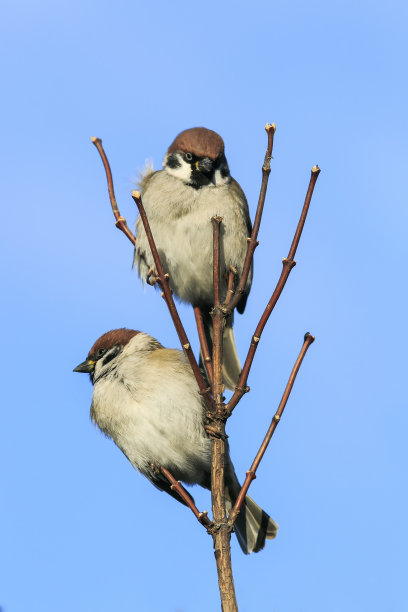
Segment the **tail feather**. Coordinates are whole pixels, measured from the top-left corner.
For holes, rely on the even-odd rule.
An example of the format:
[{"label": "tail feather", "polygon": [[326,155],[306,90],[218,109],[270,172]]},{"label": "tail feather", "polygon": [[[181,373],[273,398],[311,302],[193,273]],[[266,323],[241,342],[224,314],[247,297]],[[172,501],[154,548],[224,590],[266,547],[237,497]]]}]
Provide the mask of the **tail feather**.
[{"label": "tail feather", "polygon": [[[222,365],[223,381],[226,387],[231,390],[235,390],[237,384],[242,370],[236,347],[234,333],[232,326],[232,322],[227,321],[223,334],[223,363]],[[210,353],[212,353],[212,339],[213,335],[212,324],[212,319],[208,312],[201,310],[202,314],[205,333]],[[203,357],[200,350],[200,366],[203,367]]]},{"label": "tail feather", "polygon": [[223,333],[223,359],[222,370],[224,383],[228,389],[235,390],[235,387],[238,383],[239,378],[242,369],[237,352],[235,341],[234,332],[232,327],[226,326]]},{"label": "tail feather", "polygon": [[247,495],[244,502],[235,524],[235,529],[238,541],[242,550],[246,554],[253,552],[258,552],[264,548],[267,539],[272,539],[277,536],[278,526],[274,520]]},{"label": "tail feather", "polygon": [[[245,554],[253,552],[258,552],[265,547],[266,539],[274,539],[279,528],[275,521],[247,495],[245,499],[235,523],[235,530],[240,547]],[[237,497],[240,487],[237,480],[225,488],[226,498],[226,504],[227,512],[229,513]]]}]

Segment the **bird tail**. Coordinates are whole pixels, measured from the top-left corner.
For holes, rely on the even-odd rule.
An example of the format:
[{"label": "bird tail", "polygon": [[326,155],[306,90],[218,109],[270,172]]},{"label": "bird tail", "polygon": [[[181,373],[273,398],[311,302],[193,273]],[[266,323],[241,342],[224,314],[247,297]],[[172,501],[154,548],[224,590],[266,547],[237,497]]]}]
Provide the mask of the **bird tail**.
[{"label": "bird tail", "polygon": [[[279,527],[275,521],[247,495],[242,506],[234,526],[238,541],[242,551],[246,554],[253,552],[257,552],[264,548],[266,539],[275,539]],[[227,513],[229,513],[236,500],[241,487],[234,473],[232,477],[229,478],[225,488],[226,504]]]},{"label": "bird tail", "polygon": [[[232,319],[227,321],[223,334],[223,362],[222,366],[223,380],[226,387],[231,390],[235,390],[235,386],[237,385],[241,371],[241,366],[237,352],[232,324]],[[212,341],[213,333],[212,319],[210,314],[202,309],[201,310],[205,333],[209,350],[211,356],[213,343]],[[204,362],[202,354],[200,349],[200,367],[204,368]]]}]

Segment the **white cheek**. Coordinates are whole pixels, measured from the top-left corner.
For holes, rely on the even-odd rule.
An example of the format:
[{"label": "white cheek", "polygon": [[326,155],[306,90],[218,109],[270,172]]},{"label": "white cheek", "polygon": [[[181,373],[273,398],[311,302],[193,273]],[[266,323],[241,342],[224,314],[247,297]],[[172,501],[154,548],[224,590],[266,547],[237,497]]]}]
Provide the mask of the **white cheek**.
[{"label": "white cheek", "polygon": [[166,172],[170,175],[175,177],[181,180],[186,183],[190,182],[191,176],[191,166],[184,161],[179,155],[178,159],[181,165],[177,168],[173,168],[166,166],[167,158],[167,154],[163,161],[163,167]]},{"label": "white cheek", "polygon": [[215,182],[216,186],[221,186],[226,184],[230,182],[230,176],[222,177],[221,172],[220,170],[216,170],[215,173]]}]

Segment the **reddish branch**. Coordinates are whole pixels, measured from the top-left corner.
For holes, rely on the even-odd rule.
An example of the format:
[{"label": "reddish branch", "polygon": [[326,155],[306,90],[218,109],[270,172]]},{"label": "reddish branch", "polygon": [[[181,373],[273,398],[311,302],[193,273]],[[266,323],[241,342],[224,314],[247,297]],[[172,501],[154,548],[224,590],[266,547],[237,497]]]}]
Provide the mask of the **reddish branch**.
[{"label": "reddish branch", "polygon": [[181,482],[176,480],[166,468],[162,467],[160,469],[165,478],[169,481],[171,485],[171,489],[176,491],[182,499],[192,511],[200,523],[207,528],[211,528],[212,524],[208,517],[206,511],[200,512],[195,505],[192,498],[184,488],[181,484]]},{"label": "reddish branch", "polygon": [[280,296],[292,269],[296,264],[294,259],[306,218],[313,193],[314,187],[320,172],[319,166],[314,166],[311,172],[311,176],[301,215],[299,221],[289,252],[288,257],[283,259],[283,268],[279,279],[275,289],[263,313],[253,336],[244,366],[235,392],[227,405],[228,412],[231,413],[243,395],[249,389],[246,385],[250,370],[259,341],[264,328]]},{"label": "reddish branch", "polygon": [[212,388],[213,382],[213,377],[212,360],[210,354],[206,336],[205,333],[203,321],[202,314],[200,307],[194,306],[193,308],[196,322],[197,330],[199,338],[202,356],[208,379]]},{"label": "reddish branch", "polygon": [[100,155],[105,169],[108,185],[109,194],[112,210],[116,220],[115,225],[126,235],[133,245],[135,245],[136,241],[135,237],[129,229],[125,218],[121,216],[116,201],[114,191],[112,175],[110,165],[102,145],[102,141],[100,138],[92,137],[91,139],[98,151]]},{"label": "reddish branch", "polygon": [[232,528],[229,526],[226,514],[225,499],[224,463],[225,451],[225,406],[223,402],[223,382],[222,369],[223,347],[223,332],[226,315],[220,303],[220,226],[222,221],[222,217],[213,217],[213,272],[214,306],[212,311],[213,335],[213,398],[215,402],[215,406],[210,415],[211,426],[208,430],[212,441],[211,490],[214,527],[212,531],[219,586],[223,612],[237,612],[238,608],[235,593],[231,561],[230,540]]},{"label": "reddish branch", "polygon": [[216,406],[220,407],[222,403],[223,386],[222,377],[223,341],[223,329],[225,322],[225,318],[220,309],[220,225],[222,221],[222,217],[212,217],[213,231],[213,277],[214,299],[214,308],[212,312],[213,326],[213,396]]},{"label": "reddish branch", "polygon": [[235,292],[235,296],[230,299],[228,303],[228,313],[232,312],[239,302],[244,291],[246,283],[251,266],[254,252],[258,244],[257,238],[261,221],[270,172],[271,172],[270,163],[272,156],[274,135],[276,130],[275,124],[266,124],[265,129],[268,136],[268,141],[267,148],[262,169],[262,181],[255,218],[251,235],[248,239],[247,253],[244,263],[242,272],[238,286]]},{"label": "reddish branch", "polygon": [[251,483],[256,477],[256,472],[266,450],[283,413],[297,375],[304,357],[308,349],[315,339],[310,333],[305,333],[304,342],[301,350],[293,368],[278,408],[273,418],[267,433],[255,458],[249,471],[246,472],[246,478],[234,506],[231,511],[229,517],[229,525],[233,525],[239,513]]},{"label": "reddish branch", "polygon": [[234,288],[235,280],[237,273],[237,269],[231,266],[230,266],[228,274],[227,291],[226,298],[224,303],[224,307],[228,305],[231,299],[234,294]]}]

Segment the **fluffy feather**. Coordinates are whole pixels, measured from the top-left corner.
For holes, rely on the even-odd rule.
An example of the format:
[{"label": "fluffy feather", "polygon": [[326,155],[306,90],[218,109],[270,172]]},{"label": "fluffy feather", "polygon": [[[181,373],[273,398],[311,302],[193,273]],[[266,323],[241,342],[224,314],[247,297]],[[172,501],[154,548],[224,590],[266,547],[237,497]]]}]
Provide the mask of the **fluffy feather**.
[{"label": "fluffy feather", "polygon": [[[158,468],[166,467],[175,478],[189,484],[198,484],[209,489],[211,480],[211,442],[204,429],[206,407],[202,396],[198,393],[196,381],[185,355],[178,350],[164,348],[158,341],[145,333],[122,329],[105,333],[94,345],[88,355],[88,361],[92,364],[94,387],[91,409],[91,418],[101,431],[114,441],[135,468],[143,474],[157,487],[178,498],[161,477]],[[237,538],[244,553],[256,552],[264,546],[266,538],[276,537],[277,526],[269,516],[247,496],[236,524]],[[227,448],[225,457],[226,469],[225,476],[227,505],[228,509],[234,503],[240,488]],[[76,371],[91,371],[84,368]]]},{"label": "fluffy feather", "polygon": [[[223,139],[213,131],[202,128],[192,128],[179,134],[169,148],[164,159],[163,170],[145,174],[141,184],[143,191],[143,203],[163,266],[170,276],[170,286],[174,294],[182,301],[200,307],[206,322],[213,303],[213,232],[211,217],[222,216],[220,257],[221,265],[221,299],[226,298],[228,270],[231,266],[237,269],[237,281],[241,275],[247,249],[247,239],[251,232],[251,225],[247,201],[241,187],[230,175],[224,152]],[[241,369],[236,349],[231,319],[228,323],[227,342],[224,358],[224,382],[228,388],[233,389],[237,383]],[[154,263],[140,216],[136,223],[136,244],[134,259],[140,277],[145,280],[149,270],[154,268]],[[252,271],[251,267],[242,299],[237,307],[238,312],[243,312],[252,281]],[[211,351],[211,321],[205,323]]]}]

